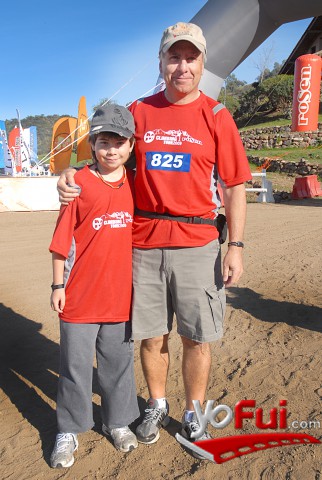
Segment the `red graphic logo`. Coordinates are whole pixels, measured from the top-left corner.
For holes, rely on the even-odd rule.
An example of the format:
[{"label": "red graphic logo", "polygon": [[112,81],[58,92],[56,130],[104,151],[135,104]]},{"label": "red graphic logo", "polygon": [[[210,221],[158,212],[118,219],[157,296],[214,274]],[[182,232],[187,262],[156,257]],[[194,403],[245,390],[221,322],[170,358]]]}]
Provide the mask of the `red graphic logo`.
[{"label": "red graphic logo", "polygon": [[[264,433],[237,435],[212,439],[202,440],[192,442],[183,437],[179,434],[176,434],[176,439],[189,450],[197,453],[205,458],[214,462],[220,464],[241,456],[263,450],[276,447],[303,445],[304,444],[321,444],[320,440],[312,436],[305,433],[276,433]],[[288,401],[284,400],[279,401],[280,409],[272,408],[269,413],[269,421],[265,423],[263,419],[263,408],[256,408],[256,400],[241,400],[235,405],[234,412],[228,405],[219,405],[213,408],[214,401],[208,401],[204,412],[202,412],[199,401],[193,401],[194,406],[200,428],[190,435],[194,438],[198,438],[205,432],[207,424],[210,423],[214,428],[221,429],[225,427],[235,418],[235,429],[242,429],[244,419],[255,419],[255,426],[261,430],[282,428],[287,428],[287,412],[286,407]],[[217,422],[218,414],[225,412],[226,416],[221,420]],[[319,425],[321,422],[313,422]],[[292,426],[296,423],[292,421]]]}]

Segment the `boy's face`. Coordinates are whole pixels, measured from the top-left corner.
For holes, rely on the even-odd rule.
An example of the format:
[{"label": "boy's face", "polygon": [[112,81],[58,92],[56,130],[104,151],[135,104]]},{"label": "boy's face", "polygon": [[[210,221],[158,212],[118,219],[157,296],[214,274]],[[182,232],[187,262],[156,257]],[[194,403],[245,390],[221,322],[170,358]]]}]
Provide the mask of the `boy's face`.
[{"label": "boy's face", "polygon": [[97,135],[95,145],[91,144],[93,149],[102,174],[112,172],[122,167],[129,157],[134,145],[129,139],[113,133],[104,132]]}]

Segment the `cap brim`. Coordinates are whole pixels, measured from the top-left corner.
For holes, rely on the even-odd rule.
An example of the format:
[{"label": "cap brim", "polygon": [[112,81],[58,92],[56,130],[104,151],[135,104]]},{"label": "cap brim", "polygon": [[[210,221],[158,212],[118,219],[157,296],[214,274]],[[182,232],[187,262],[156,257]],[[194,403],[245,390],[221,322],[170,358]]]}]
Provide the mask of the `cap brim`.
[{"label": "cap brim", "polygon": [[161,50],[165,54],[171,47],[173,45],[179,41],[187,41],[193,44],[199,51],[205,55],[206,55],[206,50],[205,46],[198,42],[192,39],[190,35],[180,35],[180,37],[172,39],[163,46]]},{"label": "cap brim", "polygon": [[118,134],[119,135],[126,138],[131,138],[134,134],[134,133],[127,129],[118,128],[117,126],[113,125],[103,125],[99,126],[96,126],[90,129],[89,134],[90,135],[102,133],[109,133],[109,132]]}]

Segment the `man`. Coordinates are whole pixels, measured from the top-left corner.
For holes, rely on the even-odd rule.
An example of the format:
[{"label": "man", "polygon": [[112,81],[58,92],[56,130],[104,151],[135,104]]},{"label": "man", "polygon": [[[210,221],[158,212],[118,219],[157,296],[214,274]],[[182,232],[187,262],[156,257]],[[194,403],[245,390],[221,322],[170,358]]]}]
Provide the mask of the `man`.
[{"label": "man", "polygon": [[[183,348],[182,370],[186,401],[181,434],[191,441],[209,438],[207,432],[197,439],[191,436],[199,427],[192,400],[204,403],[211,363],[210,342],[222,337],[225,306],[224,286],[238,282],[243,270],[242,253],[246,206],[244,182],[251,178],[248,162],[236,127],[230,114],[222,105],[206,96],[198,89],[206,58],[206,41],[200,28],[193,24],[180,22],[164,30],[160,46],[160,70],[166,85],[165,91],[135,102],[130,107],[136,122],[136,141],[135,150],[137,169],[135,182],[137,211],[134,219],[133,242],[133,314],[132,318],[133,338],[141,341],[141,361],[150,396],[142,423],[136,428],[138,442],[149,444],[158,441],[160,428],[169,422],[169,408],[166,398],[166,386],[169,363],[168,339],[175,312],[178,332],[181,337]],[[225,184],[224,199],[229,235],[228,251],[223,262],[223,275],[221,269],[219,234],[215,225],[219,205],[217,190],[218,173]],[[59,182],[61,198],[64,202],[74,195],[64,185],[64,176]],[[72,185],[72,177],[66,176]]]}]

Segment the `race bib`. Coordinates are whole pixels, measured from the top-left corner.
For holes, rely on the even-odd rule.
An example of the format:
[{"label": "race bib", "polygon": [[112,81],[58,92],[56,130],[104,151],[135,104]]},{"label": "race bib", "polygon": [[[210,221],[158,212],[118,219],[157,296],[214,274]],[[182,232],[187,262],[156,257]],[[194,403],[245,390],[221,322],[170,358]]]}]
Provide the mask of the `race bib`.
[{"label": "race bib", "polygon": [[190,170],[191,154],[183,153],[156,152],[146,152],[146,164],[147,170],[161,170],[168,171],[189,172]]}]

